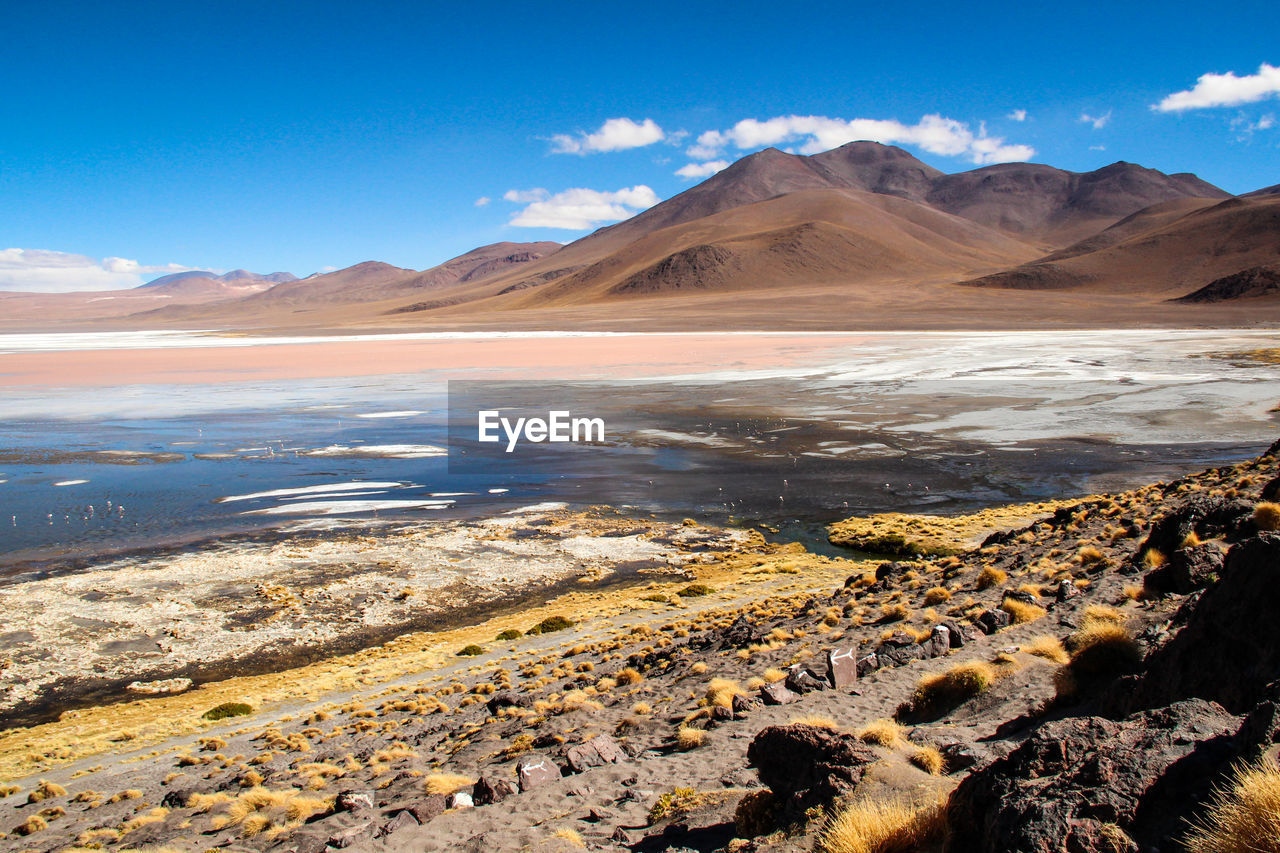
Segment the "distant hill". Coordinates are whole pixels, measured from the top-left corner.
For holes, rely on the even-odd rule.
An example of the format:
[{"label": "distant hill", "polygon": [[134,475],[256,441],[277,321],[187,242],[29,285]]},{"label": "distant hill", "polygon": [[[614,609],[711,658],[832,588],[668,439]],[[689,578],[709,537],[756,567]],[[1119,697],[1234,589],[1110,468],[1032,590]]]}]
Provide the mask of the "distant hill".
[{"label": "distant hill", "polygon": [[1255,267],[1280,267],[1280,194],[1215,201],[1169,203],[1150,208],[1069,249],[1011,269],[966,282],[973,287],[1024,290],[1075,290],[1099,293],[1143,293],[1178,299],[1217,281],[1216,288],[1186,302],[1196,303],[1220,301],[1249,293],[1251,288],[1238,289],[1239,281],[1219,281]]}]

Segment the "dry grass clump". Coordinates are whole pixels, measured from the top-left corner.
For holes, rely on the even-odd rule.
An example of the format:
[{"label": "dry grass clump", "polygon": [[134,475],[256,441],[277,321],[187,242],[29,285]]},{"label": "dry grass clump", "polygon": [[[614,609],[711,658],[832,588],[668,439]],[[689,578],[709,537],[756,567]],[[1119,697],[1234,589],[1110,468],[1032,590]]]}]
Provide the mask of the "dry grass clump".
[{"label": "dry grass clump", "polygon": [[65,796],[67,792],[63,786],[46,780],[40,780],[36,788],[29,792],[27,800],[28,803],[37,803],[51,798]]},{"label": "dry grass clump", "polygon": [[858,739],[866,743],[888,747],[892,747],[903,741],[904,737],[902,728],[896,721],[889,719],[879,719],[863,727],[857,734]]},{"label": "dry grass clump", "polygon": [[984,590],[1005,583],[1008,578],[1007,572],[988,565],[979,574],[975,583],[977,590]]},{"label": "dry grass clump", "polygon": [[0,784],[0,799],[2,799],[20,792],[21,787],[17,785],[8,785]]},{"label": "dry grass clump", "polygon": [[924,746],[915,750],[909,757],[910,763],[931,775],[941,775],[945,767],[945,758],[937,748],[932,746]]},{"label": "dry grass clump", "polygon": [[823,853],[905,853],[925,848],[944,839],[947,831],[945,804],[943,800],[917,804],[901,800],[860,800],[840,811],[823,829],[818,848]]},{"label": "dry grass clump", "polygon": [[719,678],[713,678],[709,684],[706,693],[706,698],[711,705],[716,706],[731,708],[735,696],[745,695],[745,691],[738,682],[729,679]]},{"label": "dry grass clump", "polygon": [[1207,814],[1196,823],[1184,843],[1187,849],[1207,853],[1280,853],[1280,768],[1274,759],[1268,758],[1257,764],[1240,766],[1235,770],[1226,787],[1218,791],[1211,800]]},{"label": "dry grass clump", "polygon": [[1254,523],[1261,531],[1273,531],[1280,530],[1280,504],[1272,502],[1261,502],[1255,506],[1252,516]]},{"label": "dry grass clump", "polygon": [[243,838],[253,837],[265,832],[274,835],[299,825],[314,815],[326,812],[332,807],[327,799],[303,794],[293,789],[273,790],[259,786],[243,792],[231,802],[225,814],[214,819],[212,826],[215,830],[237,825]]},{"label": "dry grass clump", "polygon": [[581,836],[577,831],[571,828],[560,828],[553,833],[553,837],[565,840],[575,847],[584,848],[587,846]]},{"label": "dry grass clump", "polygon": [[659,796],[651,807],[648,814],[648,823],[652,825],[663,820],[684,816],[707,802],[707,795],[688,787],[678,787],[669,792],[666,792]]},{"label": "dry grass clump", "polygon": [[424,780],[424,789],[429,794],[449,795],[475,784],[475,779],[461,774],[447,773],[436,773],[427,776]]},{"label": "dry grass clump", "polygon": [[999,607],[1009,614],[1014,624],[1023,624],[1037,620],[1047,615],[1047,610],[1039,606],[1010,598],[1006,598]]},{"label": "dry grass clump", "polygon": [[677,731],[675,737],[675,743],[678,749],[684,751],[688,751],[699,748],[705,745],[707,741],[707,733],[703,730],[685,726],[681,726]]},{"label": "dry grass clump", "polygon": [[1068,664],[1070,657],[1059,638],[1049,635],[1044,635],[1035,638],[1027,644],[1021,647],[1021,652],[1042,658],[1057,664]]},{"label": "dry grass clump", "polygon": [[788,674],[786,670],[776,667],[772,667],[765,670],[761,676],[767,683],[774,683],[785,680]]},{"label": "dry grass clump", "polygon": [[1069,696],[1076,692],[1082,682],[1096,681],[1133,671],[1141,664],[1143,653],[1142,647],[1130,634],[1122,623],[1123,617],[1119,612],[1105,606],[1093,605],[1086,609],[1081,627],[1067,637],[1065,645],[1070,657],[1069,663],[1058,672],[1056,683],[1059,697]]},{"label": "dry grass clump", "polygon": [[998,678],[997,670],[993,665],[984,661],[971,661],[954,666],[945,672],[930,674],[921,678],[911,698],[899,710],[899,715],[914,714],[936,715],[986,691]]},{"label": "dry grass clump", "polygon": [[1102,551],[1094,546],[1086,546],[1077,551],[1077,559],[1081,565],[1091,565],[1099,562],[1104,559],[1104,555]]},{"label": "dry grass clump", "polygon": [[926,605],[935,605],[947,602],[952,598],[952,592],[945,587],[937,586],[926,591],[924,599]]},{"label": "dry grass clump", "polygon": [[48,827],[48,822],[41,815],[36,814],[29,817],[22,823],[13,828],[13,833],[20,836],[28,836],[44,830]]},{"label": "dry grass clump", "polygon": [[621,670],[613,676],[614,680],[617,685],[632,685],[640,683],[644,680],[644,676],[636,669],[632,667],[628,667]]},{"label": "dry grass clump", "polygon": [[911,616],[911,610],[904,604],[898,603],[896,604],[886,604],[882,606],[880,621],[887,623],[908,620]]}]

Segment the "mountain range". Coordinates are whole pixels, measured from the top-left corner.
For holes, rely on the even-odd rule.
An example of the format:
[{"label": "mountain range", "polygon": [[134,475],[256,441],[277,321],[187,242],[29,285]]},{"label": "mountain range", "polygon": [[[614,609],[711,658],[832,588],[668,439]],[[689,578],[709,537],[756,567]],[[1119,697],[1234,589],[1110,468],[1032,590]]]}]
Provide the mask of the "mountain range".
[{"label": "mountain range", "polygon": [[1025,162],[993,165],[946,175],[895,146],[858,141],[809,157],[767,149],[743,158],[710,178],[644,212],[570,243],[500,243],[484,246],[422,272],[372,261],[299,280],[286,273],[179,273],[115,294],[0,295],[10,323],[59,316],[65,322],[116,327],[351,328],[901,328],[1148,324],[1248,324],[1280,318],[1280,186],[1236,197],[1188,173],[1168,174],[1123,161],[1083,174]]}]

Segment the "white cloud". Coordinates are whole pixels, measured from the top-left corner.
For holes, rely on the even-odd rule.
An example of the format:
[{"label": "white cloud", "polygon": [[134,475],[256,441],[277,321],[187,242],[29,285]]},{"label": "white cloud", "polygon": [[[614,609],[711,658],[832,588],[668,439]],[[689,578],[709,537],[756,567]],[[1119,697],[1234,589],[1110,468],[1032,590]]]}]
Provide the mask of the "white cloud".
[{"label": "white cloud", "polygon": [[677,170],[674,174],[689,179],[706,178],[728,167],[730,163],[726,160],[715,160],[702,163],[690,163]]},{"label": "white cloud", "polygon": [[609,118],[595,133],[580,132],[575,136],[561,134],[551,137],[554,153],[584,154],[625,150],[649,145],[664,140],[665,134],[661,127],[648,117],[639,123],[627,118]]},{"label": "white cloud", "polygon": [[1237,77],[1232,71],[1224,74],[1208,73],[1200,76],[1193,88],[1168,95],[1152,108],[1160,112],[1176,112],[1192,109],[1233,106],[1260,101],[1270,96],[1280,95],[1280,68],[1262,62],[1256,74]]},{"label": "white cloud", "polygon": [[152,278],[171,273],[187,271],[197,268],[175,264],[145,265],[133,260],[111,256],[100,260],[77,254],[46,250],[11,248],[0,250],[0,290],[32,292],[64,292],[114,290],[135,287]]},{"label": "white cloud", "polygon": [[487,196],[481,196],[475,200],[474,205],[476,207],[482,207],[486,206],[491,203],[492,199]]},{"label": "white cloud", "polygon": [[989,136],[983,126],[976,133],[965,123],[938,115],[927,115],[912,126],[898,121],[860,118],[848,120],[818,116],[789,115],[764,120],[744,119],[725,131],[708,131],[701,134],[686,152],[695,159],[708,160],[720,155],[729,144],[743,150],[800,142],[797,153],[812,154],[832,149],[852,141],[867,140],[888,144],[909,144],[938,155],[964,157],[977,164],[1028,160],[1036,152],[1029,145],[1007,144],[1004,138]]},{"label": "white cloud", "polygon": [[536,188],[528,190],[508,190],[503,196],[504,200],[516,203],[530,203],[546,199],[549,195],[548,190],[541,188]]},{"label": "white cloud", "polygon": [[1027,110],[1023,109],[1015,109],[1008,114],[1007,118],[1017,122],[1024,122],[1027,118]]},{"label": "white cloud", "polygon": [[1103,128],[1110,122],[1112,115],[1112,111],[1108,110],[1105,114],[1099,116],[1095,116],[1082,112],[1078,120],[1079,122],[1091,124],[1094,130],[1098,130]]},{"label": "white cloud", "polygon": [[1102,144],[1096,145],[1091,145],[1088,150],[1095,151],[1106,151],[1106,145]]},{"label": "white cloud", "polygon": [[545,190],[522,191],[512,190],[503,196],[509,201],[529,202],[526,207],[515,214],[509,224],[515,226],[581,230],[605,223],[627,219],[642,210],[657,204],[660,200],[651,188],[643,184],[611,192],[580,188],[569,189],[549,196]]}]

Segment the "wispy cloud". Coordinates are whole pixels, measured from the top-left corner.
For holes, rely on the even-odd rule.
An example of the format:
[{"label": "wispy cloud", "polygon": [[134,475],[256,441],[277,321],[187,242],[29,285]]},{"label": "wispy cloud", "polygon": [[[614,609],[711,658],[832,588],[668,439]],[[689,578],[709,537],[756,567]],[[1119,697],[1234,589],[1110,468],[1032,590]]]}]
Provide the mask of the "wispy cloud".
[{"label": "wispy cloud", "polygon": [[1028,145],[1006,143],[1003,137],[990,136],[982,125],[974,132],[967,123],[937,115],[926,115],[917,124],[905,124],[896,120],[858,118],[849,120],[819,116],[788,115],[762,120],[744,119],[725,131],[712,130],[702,133],[686,152],[695,159],[709,160],[719,156],[731,145],[743,151],[782,144],[798,144],[798,153],[811,154],[828,150],[853,141],[868,140],[888,144],[907,144],[935,154],[965,158],[979,164],[1028,160],[1036,151]]},{"label": "wispy cloud", "polygon": [[1202,74],[1193,88],[1168,95],[1151,108],[1160,112],[1177,112],[1194,109],[1235,106],[1260,101],[1272,96],[1280,95],[1280,68],[1262,62],[1256,75],[1235,76],[1234,72]]},{"label": "wispy cloud", "polygon": [[551,228],[579,230],[626,219],[658,203],[660,199],[649,186],[642,185],[610,192],[575,187],[552,195],[546,189],[512,190],[503,195],[505,200],[528,205],[513,216],[509,224],[520,227]]},{"label": "wispy cloud", "polygon": [[648,117],[638,123],[628,117],[606,119],[601,128],[593,133],[580,132],[575,135],[558,134],[551,138],[553,153],[586,154],[625,150],[649,145],[664,140],[665,134],[661,127]]},{"label": "wispy cloud", "polygon": [[475,200],[474,205],[476,207],[482,207],[486,206],[490,204],[492,200],[489,196],[481,196]]},{"label": "wispy cloud", "polygon": [[1097,116],[1082,112],[1077,121],[1084,123],[1091,124],[1094,130],[1098,130],[1102,129],[1111,121],[1112,111],[1108,110],[1105,114]]},{"label": "wispy cloud", "polygon": [[1027,110],[1023,109],[1014,109],[1007,116],[1007,118],[1017,122],[1025,122],[1028,116]]},{"label": "wispy cloud", "polygon": [[187,271],[197,268],[175,264],[155,265],[144,265],[134,260],[116,257],[109,257],[98,260],[82,255],[48,250],[11,248],[0,250],[0,290],[32,292],[65,292],[114,290],[135,287],[152,278],[171,273]]},{"label": "wispy cloud", "polygon": [[674,174],[689,179],[706,178],[728,167],[730,163],[726,160],[714,160],[701,163],[690,163],[677,170]]}]

